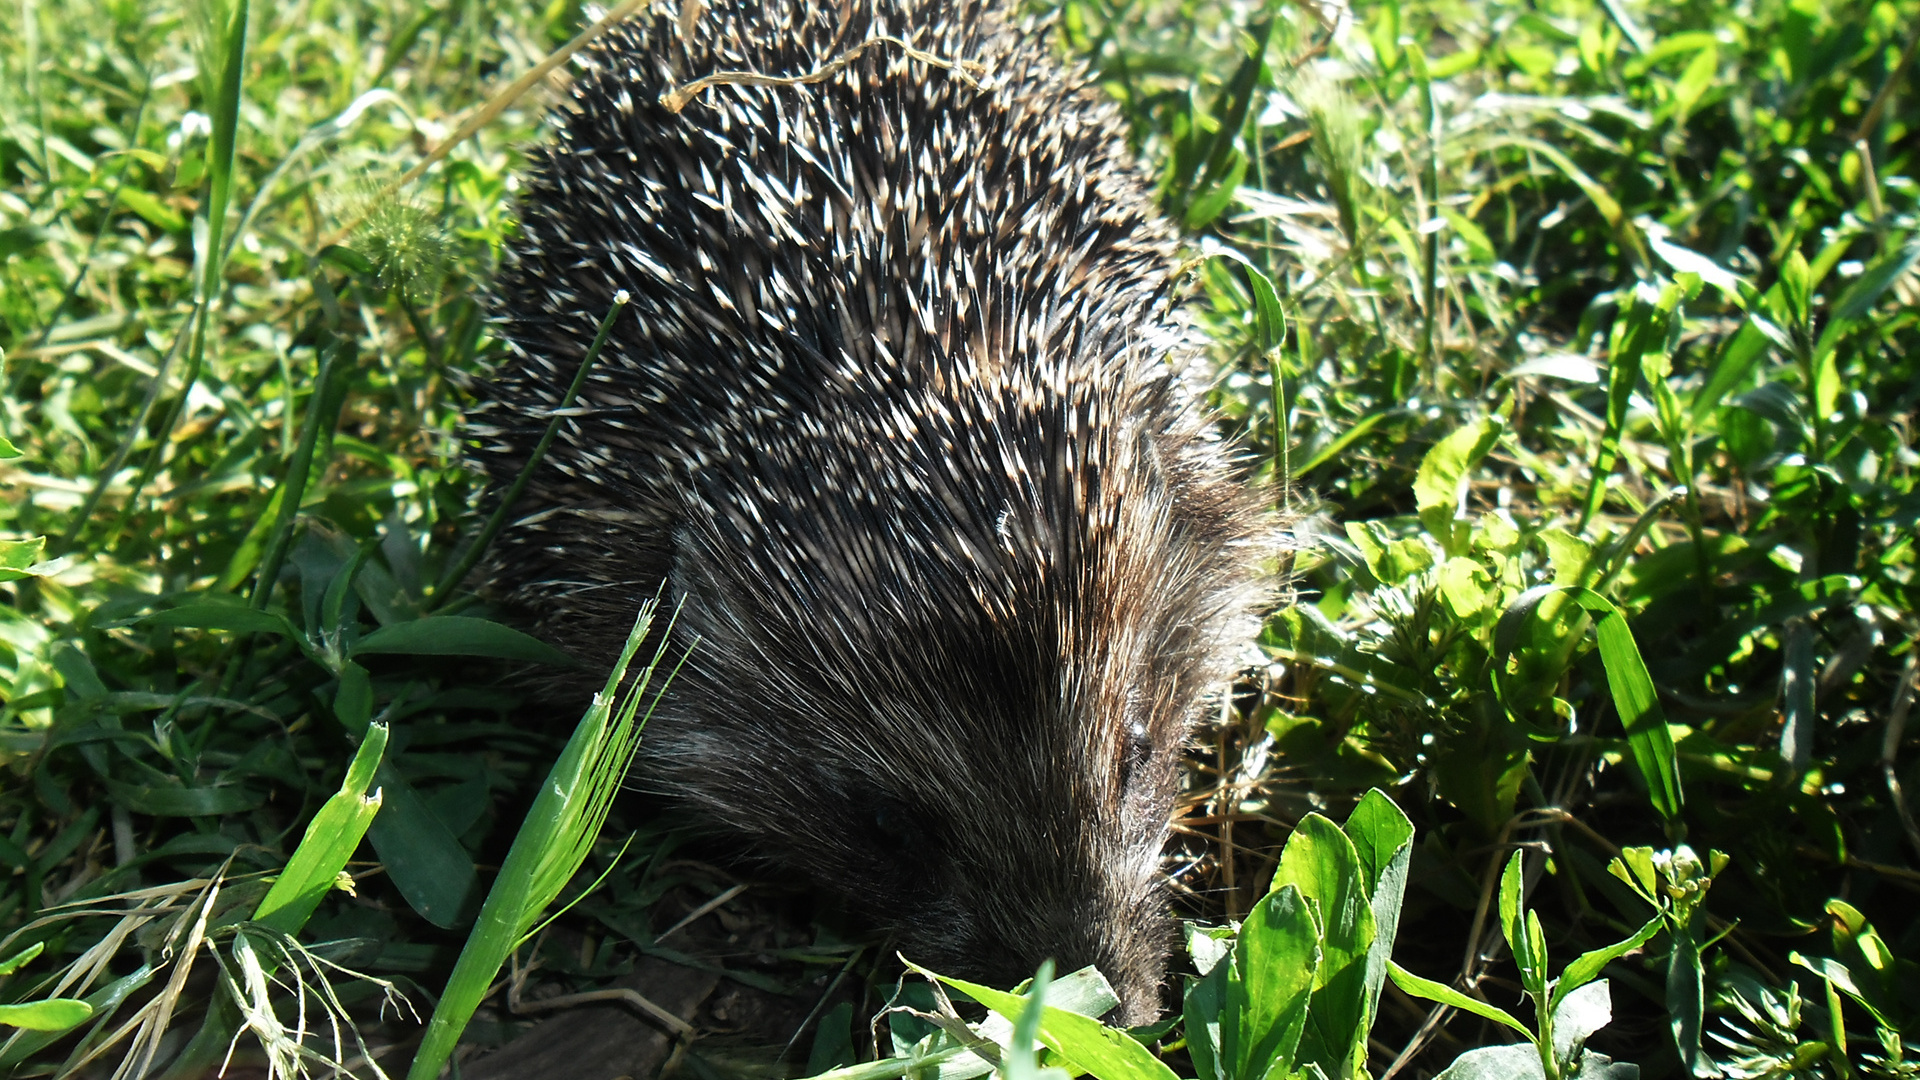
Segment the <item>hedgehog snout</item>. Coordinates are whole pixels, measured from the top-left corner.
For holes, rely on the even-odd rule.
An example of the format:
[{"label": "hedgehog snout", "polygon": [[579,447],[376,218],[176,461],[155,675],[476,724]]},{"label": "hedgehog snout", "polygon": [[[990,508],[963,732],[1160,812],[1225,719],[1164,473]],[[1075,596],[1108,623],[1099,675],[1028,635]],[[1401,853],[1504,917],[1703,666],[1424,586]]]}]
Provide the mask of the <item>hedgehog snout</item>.
[{"label": "hedgehog snout", "polygon": [[1136,919],[1089,910],[1086,905],[1073,905],[1026,933],[1009,934],[995,928],[967,928],[958,939],[950,933],[965,920],[937,920],[902,933],[902,954],[945,974],[977,980],[998,988],[1012,987],[1032,977],[1042,960],[1053,960],[1056,978],[1092,965],[1107,979],[1120,1001],[1103,1019],[1129,1025],[1151,1022],[1160,1015],[1163,964],[1170,938],[1170,922],[1155,911]]}]

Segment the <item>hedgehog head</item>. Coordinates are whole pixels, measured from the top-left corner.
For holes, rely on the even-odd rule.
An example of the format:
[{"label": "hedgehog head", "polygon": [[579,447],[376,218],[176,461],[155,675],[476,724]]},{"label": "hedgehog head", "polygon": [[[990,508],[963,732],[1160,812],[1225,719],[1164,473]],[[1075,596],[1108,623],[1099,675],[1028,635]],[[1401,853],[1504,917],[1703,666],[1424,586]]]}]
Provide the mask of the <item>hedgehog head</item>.
[{"label": "hedgehog head", "polygon": [[[964,411],[967,434],[943,428],[931,404],[894,414],[905,438],[876,438],[845,418],[836,434],[789,438],[768,429],[757,453],[688,483],[697,511],[680,518],[668,582],[691,655],[649,730],[637,774],[769,859],[804,873],[898,936],[903,954],[936,970],[1011,986],[1051,957],[1063,972],[1095,963],[1120,992],[1126,1020],[1155,1016],[1170,932],[1157,870],[1178,776],[1178,752],[1201,694],[1221,681],[1222,637],[1245,631],[1225,617],[1245,606],[1245,575],[1224,572],[1220,522],[1207,522],[1209,489],[1183,483],[1178,463],[1196,444],[1143,428],[1144,407],[1058,439],[1059,415],[1023,417],[1018,388]],[[1039,424],[1055,432],[1059,455],[1035,458]],[[840,442],[869,448],[864,458],[821,448]]]}]

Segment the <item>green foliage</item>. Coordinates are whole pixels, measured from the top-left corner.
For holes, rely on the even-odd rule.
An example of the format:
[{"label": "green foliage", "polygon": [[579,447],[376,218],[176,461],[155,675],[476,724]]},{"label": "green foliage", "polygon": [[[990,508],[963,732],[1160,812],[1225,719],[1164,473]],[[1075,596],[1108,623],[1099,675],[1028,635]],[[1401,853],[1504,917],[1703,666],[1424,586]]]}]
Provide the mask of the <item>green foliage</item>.
[{"label": "green foliage", "polygon": [[[1282,5],[1155,7],[1154,13],[1088,0],[1065,6],[1063,32],[1125,109],[1170,213],[1204,232],[1198,280],[1221,367],[1213,399],[1235,421],[1263,475],[1288,480],[1302,603],[1271,618],[1260,642],[1275,665],[1236,752],[1311,780],[1312,801],[1277,781],[1240,798],[1234,845],[1250,844],[1247,827],[1386,782],[1423,834],[1409,911],[1477,935],[1476,895],[1494,895],[1485,844],[1538,843],[1551,851],[1542,932],[1588,952],[1645,919],[1632,894],[1600,869],[1621,849],[1665,838],[1673,866],[1699,864],[1680,840],[1724,851],[1697,879],[1740,878],[1682,916],[1668,907],[1643,965],[1664,976],[1609,979],[1618,1008],[1668,1032],[1667,1048],[1638,1058],[1654,1075],[1712,1075],[1730,1025],[1756,1033],[1748,1060],[1797,1060],[1817,1040],[1823,1069],[1893,1075],[1912,1030],[1788,963],[1787,936],[1849,924],[1829,903],[1842,893],[1895,957],[1913,955],[1915,921],[1904,902],[1920,841],[1908,803],[1915,619],[1915,421],[1920,192],[1913,179],[1915,7],[1905,3],[1688,5],[1387,3],[1330,23]],[[1473,938],[1453,985],[1473,985],[1501,970]],[[1405,1066],[1439,1069],[1410,1030]]]},{"label": "green foliage", "polygon": [[[62,998],[53,998],[38,1001],[0,1005],[0,1024],[31,1031],[58,1033],[64,1032],[84,1022],[93,1012],[93,1006],[85,1001]],[[39,955],[44,949],[44,942],[37,942],[0,962],[0,978],[9,975]]]},{"label": "green foliage", "polygon": [[1551,979],[1546,938],[1537,914],[1524,908],[1522,857],[1517,851],[1508,861],[1499,888],[1499,922],[1521,976],[1522,986],[1535,1007],[1536,1025],[1532,1029],[1507,1012],[1441,984],[1415,976],[1396,965],[1389,968],[1396,985],[1407,992],[1499,1022],[1529,1039],[1524,1053],[1513,1046],[1484,1048],[1468,1052],[1441,1074],[1459,1080],[1480,1077],[1540,1077],[1551,1080],[1564,1076],[1637,1078],[1638,1066],[1611,1064],[1606,1058],[1585,1052],[1586,1039],[1612,1020],[1610,992],[1606,980],[1594,981],[1606,965],[1645,944],[1663,925],[1658,916],[1626,939],[1581,955],[1556,978]]},{"label": "green foliage", "polygon": [[1373,790],[1355,808],[1343,830],[1318,814],[1304,818],[1285,846],[1268,895],[1255,905],[1235,934],[1219,935],[1193,930],[1193,957],[1204,974],[1187,989],[1184,1015],[1189,1048],[1202,1080],[1249,1080],[1313,1072],[1332,1079],[1364,1075],[1367,1042],[1399,920],[1413,840],[1412,825],[1384,794]]},{"label": "green foliage", "polygon": [[653,658],[628,682],[628,667],[652,628],[655,602],[643,605],[617,662],[541,787],[491,889],[442,993],[408,1073],[410,1080],[431,1080],[442,1072],[462,1031],[510,954],[530,938],[538,921],[584,863],[599,834],[637,746],[645,720],[664,685],[648,700],[652,680],[669,644],[663,633]]}]

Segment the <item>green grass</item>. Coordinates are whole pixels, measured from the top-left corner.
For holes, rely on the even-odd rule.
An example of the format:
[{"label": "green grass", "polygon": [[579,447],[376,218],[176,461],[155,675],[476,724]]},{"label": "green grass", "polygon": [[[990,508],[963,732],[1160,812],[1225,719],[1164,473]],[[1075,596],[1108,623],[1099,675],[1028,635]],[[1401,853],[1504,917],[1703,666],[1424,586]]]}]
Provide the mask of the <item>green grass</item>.
[{"label": "green grass", "polygon": [[[1517,1043],[1548,1072],[1574,1065],[1533,1008],[1563,969],[1610,987],[1611,1024],[1571,1017],[1593,1051],[1656,1076],[1920,1076],[1901,1039],[1920,1036],[1913,707],[1917,658],[1920,180],[1920,2],[1375,3],[1348,14],[1284,5],[1072,0],[1060,36],[1122,105],[1168,214],[1193,236],[1195,311],[1217,348],[1212,400],[1265,479],[1286,476],[1299,601],[1270,618],[1259,643],[1269,663],[1197,743],[1180,825],[1186,914],[1259,928],[1203,933],[1193,970],[1241,986],[1275,940],[1330,946],[1320,885],[1381,896],[1377,865],[1295,866],[1364,795],[1382,788],[1414,828],[1392,960],[1367,1042],[1308,1044],[1326,1067],[1433,1076],[1467,1049]],[[321,1071],[360,1052],[293,1023],[296,998],[390,1036],[421,1022],[379,1007],[389,989],[439,995],[534,790],[564,745],[469,658],[538,660],[544,653],[440,588],[483,526],[454,442],[459,381],[491,348],[476,300],[511,226],[513,174],[555,89],[536,84],[394,197],[386,190],[477,110],[586,25],[578,6],[148,3],[22,0],[0,12],[0,638],[0,968],[0,1018],[89,1014],[73,1034],[26,1031],[0,1046],[0,1075],[175,1051],[162,1034],[247,1029],[250,1059]],[[625,936],[675,875],[645,832],[603,887],[562,918],[604,945],[585,960],[531,944],[564,988],[589,988],[632,966]],[[1101,1039],[1053,1006],[1084,989],[1065,975],[1007,1015],[1053,1050],[1012,1046],[1009,1075],[1075,1062],[1105,1079],[1226,1059],[1179,1026],[1150,1035],[1167,1064],[1075,1057],[1049,1038]],[[376,778],[383,800],[357,853],[296,851],[317,813],[360,821],[362,733],[390,730]],[[310,917],[291,918],[267,881],[292,861]],[[560,896],[574,901],[613,861],[630,821]],[[1637,952],[1606,955],[1652,921],[1660,928]],[[1234,1075],[1267,1067],[1239,1048]]]}]

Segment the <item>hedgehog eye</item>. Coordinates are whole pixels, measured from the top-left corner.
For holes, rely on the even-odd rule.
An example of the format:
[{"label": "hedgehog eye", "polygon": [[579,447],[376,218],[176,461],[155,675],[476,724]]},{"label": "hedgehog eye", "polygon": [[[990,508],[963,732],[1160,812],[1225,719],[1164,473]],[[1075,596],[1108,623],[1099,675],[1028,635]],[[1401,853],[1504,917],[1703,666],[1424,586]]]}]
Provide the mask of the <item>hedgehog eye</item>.
[{"label": "hedgehog eye", "polygon": [[1120,784],[1123,790],[1131,786],[1133,779],[1144,767],[1152,756],[1153,747],[1145,721],[1137,720],[1129,725],[1120,763]]}]

